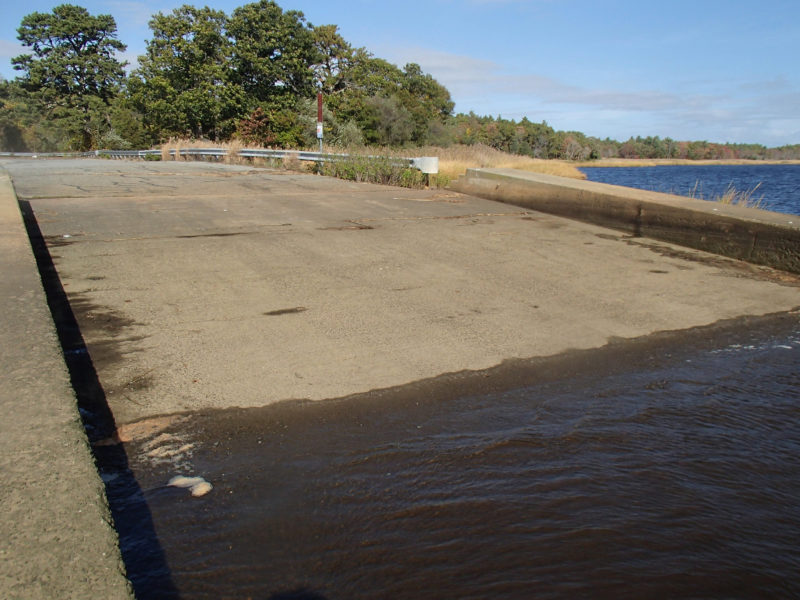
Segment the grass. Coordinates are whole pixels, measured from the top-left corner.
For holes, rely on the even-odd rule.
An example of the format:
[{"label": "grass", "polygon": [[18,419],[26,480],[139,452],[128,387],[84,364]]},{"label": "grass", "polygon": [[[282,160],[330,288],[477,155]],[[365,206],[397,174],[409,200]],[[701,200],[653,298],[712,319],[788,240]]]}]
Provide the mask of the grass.
[{"label": "grass", "polygon": [[737,190],[733,184],[729,184],[725,191],[722,195],[714,197],[714,200],[723,204],[742,206],[753,208],[762,208],[764,203],[764,195],[756,197],[755,195],[761,184],[760,182],[752,188],[745,190]]},{"label": "grass", "polygon": [[[381,147],[366,147],[352,148],[324,147],[323,151],[335,154],[351,154],[352,160],[338,161],[324,165],[321,172],[327,175],[358,181],[364,181],[409,187],[445,187],[453,180],[465,174],[468,168],[506,168],[548,174],[577,179],[585,179],[585,175],[572,163],[566,161],[537,159],[503,152],[487,146],[478,144],[469,146],[461,145],[446,147],[427,146],[403,149],[396,149]],[[239,150],[258,146],[245,146],[237,141],[222,143],[205,140],[172,139],[161,146],[162,160],[188,160],[178,154],[181,149],[211,147],[227,149],[229,153],[224,162],[234,164],[249,161],[238,156]],[[415,170],[405,169],[409,173],[402,173],[390,165],[390,157],[415,157],[436,155],[439,159],[439,174],[425,177]],[[294,171],[319,171],[316,163],[302,163],[293,157],[280,161],[265,161],[269,166],[283,168]],[[170,156],[170,150],[175,150],[175,158]],[[367,155],[378,158],[366,159]]]},{"label": "grass", "polygon": [[419,189],[426,186],[426,176],[418,170],[394,161],[388,156],[371,157],[362,155],[351,155],[350,157],[323,162],[318,168],[318,172],[325,175],[358,182],[365,182]]},{"label": "grass", "polygon": [[[761,185],[761,181],[752,188],[744,190],[738,190],[733,183],[730,183],[722,194],[714,196],[709,200],[729,205],[741,206],[751,208],[763,208],[764,204],[764,195],[756,196],[756,194]],[[694,186],[687,196],[694,199],[706,200],[698,190],[700,184],[697,180]]]}]

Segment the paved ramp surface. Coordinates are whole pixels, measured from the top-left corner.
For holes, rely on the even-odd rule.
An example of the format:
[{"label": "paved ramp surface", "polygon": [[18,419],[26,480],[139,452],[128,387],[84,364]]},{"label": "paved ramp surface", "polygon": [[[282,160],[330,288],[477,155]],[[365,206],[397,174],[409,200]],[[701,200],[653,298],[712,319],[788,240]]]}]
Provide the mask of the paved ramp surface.
[{"label": "paved ramp surface", "polygon": [[81,160],[0,161],[11,174],[19,199],[31,203],[118,424],[155,415],[196,409],[259,406],[287,399],[326,399],[399,385],[454,372],[491,368],[511,359],[550,356],[570,350],[601,347],[613,340],[701,326],[736,317],[788,311],[800,305],[798,278],[781,272],[504,204],[441,190],[407,190],[255,168],[202,163]]}]

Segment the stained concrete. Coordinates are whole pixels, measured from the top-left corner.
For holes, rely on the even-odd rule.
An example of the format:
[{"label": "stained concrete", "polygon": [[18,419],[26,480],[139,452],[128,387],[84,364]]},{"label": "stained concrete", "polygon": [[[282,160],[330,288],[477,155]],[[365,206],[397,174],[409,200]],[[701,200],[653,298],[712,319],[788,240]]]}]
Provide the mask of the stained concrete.
[{"label": "stained concrete", "polygon": [[508,169],[469,169],[466,174],[451,185],[454,190],[543,212],[604,226],[637,236],[647,237],[800,274],[800,217],[757,209],[750,207],[713,202],[595,182],[582,181],[549,175]]},{"label": "stained concrete", "polygon": [[2,369],[0,388],[0,551],[0,597],[7,599],[41,599],[132,598],[117,544],[117,536],[111,524],[102,482],[95,468],[36,265],[8,174],[0,168],[0,334],[0,362]]},{"label": "stained concrete", "polygon": [[660,331],[684,330],[742,316],[791,311],[800,305],[799,278],[784,272],[556,216],[450,191],[398,189],[248,167],[201,163],[156,163],[91,160],[3,161],[12,174],[20,198],[29,202],[46,240],[118,425],[165,413],[215,408],[260,406],[288,399],[322,400],[407,384],[449,373],[488,369],[515,359],[551,356],[573,349],[590,349]]}]

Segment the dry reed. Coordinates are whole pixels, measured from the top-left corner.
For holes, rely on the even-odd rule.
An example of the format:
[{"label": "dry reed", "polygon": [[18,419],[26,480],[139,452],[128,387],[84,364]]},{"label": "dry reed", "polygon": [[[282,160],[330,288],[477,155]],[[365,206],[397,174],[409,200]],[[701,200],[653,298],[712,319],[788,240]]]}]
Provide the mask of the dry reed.
[{"label": "dry reed", "polygon": [[225,164],[240,164],[242,160],[239,153],[245,146],[238,140],[232,140],[227,143],[225,149],[228,151],[224,159]]},{"label": "dry reed", "polygon": [[756,191],[761,187],[761,181],[752,188],[745,190],[737,190],[733,184],[729,184],[724,193],[720,196],[715,197],[714,200],[723,204],[728,204],[753,208],[761,208],[764,203],[764,195],[755,198]]},{"label": "dry reed", "polygon": [[[714,196],[709,200],[723,204],[741,206],[751,208],[762,208],[764,205],[764,194],[758,197],[754,196],[761,186],[761,181],[752,188],[744,190],[738,190],[733,183],[730,183],[722,194]],[[686,196],[694,199],[705,200],[705,198],[699,190],[700,183],[698,179],[690,192]]]},{"label": "dry reed", "polygon": [[469,168],[505,168],[553,175],[577,179],[586,179],[585,175],[572,163],[566,161],[538,159],[526,156],[512,154],[481,144],[474,145],[455,145],[448,147],[435,147],[431,146],[412,148],[400,152],[407,156],[438,156],[440,174],[452,180],[464,175]]}]

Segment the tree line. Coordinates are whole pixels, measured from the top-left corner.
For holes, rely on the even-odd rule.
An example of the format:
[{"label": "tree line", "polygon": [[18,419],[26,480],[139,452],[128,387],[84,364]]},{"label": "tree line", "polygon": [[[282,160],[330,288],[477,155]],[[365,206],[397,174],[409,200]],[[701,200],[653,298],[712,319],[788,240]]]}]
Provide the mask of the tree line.
[{"label": "tree line", "polygon": [[348,43],[334,25],[312,26],[300,11],[285,11],[272,0],[261,0],[236,8],[230,15],[210,8],[185,5],[166,14],[159,12],[149,22],[151,36],[135,69],[128,73],[118,55],[126,50],[111,15],[91,15],[85,8],[64,3],[48,13],[35,12],[22,18],[17,39],[30,51],[11,60],[20,75],[10,81],[0,80],[0,149],[8,151],[39,151],[145,148],[172,138],[199,138],[222,142],[233,140],[270,147],[313,147],[316,139],[316,93],[324,95],[325,142],[344,147],[371,145],[399,147],[413,145],[483,144],[508,152],[542,158],[578,160],[613,157],[668,158],[800,158],[800,145],[769,149],[759,145],[715,144],[637,137],[624,142],[588,137],[581,133],[557,131],[546,123],[453,113],[454,104],[447,89],[413,62],[401,68]]},{"label": "tree line", "polygon": [[235,139],[268,146],[299,147],[312,145],[316,136],[316,93],[325,94],[326,141],[342,145],[374,144],[394,146],[425,143],[452,115],[454,105],[447,90],[416,64],[408,64],[402,69],[344,41],[335,25],[312,26],[300,11],[284,11],[272,0],[263,0],[236,8],[232,13],[186,5],[167,14],[157,13],[149,22],[151,36],[136,68],[126,75],[126,65],[116,57],[127,48],[119,39],[112,15],[91,16],[83,7],[64,4],[47,13],[33,13],[23,18],[17,37],[31,52],[11,59],[14,68],[22,73],[13,80],[0,82],[0,147],[10,150],[46,150],[147,147],[173,137],[190,137],[221,141]]},{"label": "tree line", "polygon": [[758,144],[715,143],[704,141],[678,141],[657,136],[637,137],[622,142],[608,138],[602,139],[574,131],[557,131],[545,122],[536,123],[524,118],[520,121],[510,120],[501,117],[479,116],[471,112],[467,114],[458,114],[451,118],[452,140],[458,143],[470,144],[481,143],[508,152],[542,158],[582,161],[609,158],[674,159],[703,160],[734,159],[769,160],[800,159],[800,144],[771,148]]}]

